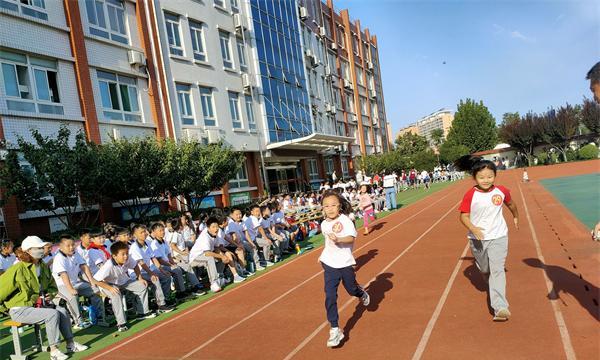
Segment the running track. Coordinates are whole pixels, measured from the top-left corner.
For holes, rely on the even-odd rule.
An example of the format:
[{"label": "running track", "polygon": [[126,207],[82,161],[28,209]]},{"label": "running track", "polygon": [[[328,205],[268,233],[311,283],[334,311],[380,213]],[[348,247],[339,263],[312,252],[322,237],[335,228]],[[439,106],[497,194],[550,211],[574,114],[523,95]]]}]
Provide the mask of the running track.
[{"label": "running track", "polygon": [[457,205],[472,182],[462,181],[378,221],[380,227],[367,237],[359,236],[354,249],[358,264],[357,280],[367,286],[372,298],[370,306],[366,309],[340,287],[338,302],[340,317],[347,339],[337,350],[325,347],[329,327],[325,320],[322,272],[317,260],[321,250],[312,251],[214,298],[92,355],[88,359],[360,359],[596,359],[600,356],[600,333],[598,308],[600,276],[600,244],[591,241],[588,230],[535,181],[544,178],[592,173],[600,171],[600,160],[529,169],[531,184],[520,183],[521,172],[514,170],[499,173],[497,182],[510,188],[519,209],[521,225],[517,232],[509,221],[510,248],[507,263],[507,292],[513,317],[507,323],[493,323],[486,302],[487,295],[466,246],[465,231],[458,221]]}]

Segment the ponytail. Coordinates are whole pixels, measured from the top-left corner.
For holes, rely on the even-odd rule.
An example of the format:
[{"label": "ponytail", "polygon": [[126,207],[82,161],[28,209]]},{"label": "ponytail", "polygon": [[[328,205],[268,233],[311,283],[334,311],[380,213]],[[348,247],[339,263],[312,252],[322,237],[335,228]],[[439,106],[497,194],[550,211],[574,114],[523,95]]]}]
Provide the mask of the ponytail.
[{"label": "ponytail", "polygon": [[496,165],[490,160],[486,160],[479,156],[469,155],[464,155],[455,161],[454,165],[457,169],[461,171],[465,171],[471,173],[474,178],[477,173],[484,169],[488,169],[493,171],[495,175],[497,171]]}]

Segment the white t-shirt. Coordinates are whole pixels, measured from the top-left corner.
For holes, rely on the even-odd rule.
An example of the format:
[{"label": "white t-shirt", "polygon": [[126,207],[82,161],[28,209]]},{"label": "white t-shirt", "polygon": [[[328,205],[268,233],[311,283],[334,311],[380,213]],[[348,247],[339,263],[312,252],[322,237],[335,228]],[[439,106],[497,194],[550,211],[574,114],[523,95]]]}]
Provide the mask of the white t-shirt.
[{"label": "white t-shirt", "polygon": [[130,257],[129,257],[126,263],[122,265],[119,265],[112,259],[103,264],[94,276],[94,279],[98,281],[104,281],[112,285],[120,286],[125,284],[131,279],[129,274],[134,271],[135,267],[137,266],[137,262]]},{"label": "white t-shirt", "polygon": [[16,257],[14,254],[10,254],[7,256],[0,254],[0,270],[2,271],[6,271],[9,267],[13,265],[16,259]]},{"label": "white t-shirt", "polygon": [[165,237],[165,241],[171,244],[176,244],[177,248],[181,251],[185,251],[186,250],[186,246],[185,241],[182,234],[178,232],[169,232]]},{"label": "white t-shirt", "polygon": [[[138,262],[141,260],[143,260],[145,264],[149,267],[151,271],[155,271],[156,267],[152,261],[152,257],[155,257],[153,252],[147,242],[144,242],[144,246],[140,246],[138,242],[134,241],[130,246],[129,251],[129,255],[134,261]],[[145,270],[140,266],[140,271],[145,274]],[[132,272],[130,270],[130,275]]]},{"label": "white t-shirt", "polygon": [[385,188],[390,187],[394,187],[395,183],[395,179],[394,175],[390,174],[386,175],[385,175],[383,179],[383,187]]},{"label": "white t-shirt", "polygon": [[261,220],[253,216],[249,216],[244,222],[244,224],[249,234],[252,241],[254,241],[256,237],[258,234],[258,227],[261,226]]},{"label": "white t-shirt", "polygon": [[197,257],[203,254],[208,251],[214,251],[215,247],[218,246],[218,237],[214,237],[209,234],[208,229],[204,229],[194,244],[190,251],[189,258],[190,263],[194,261]]},{"label": "white t-shirt", "polygon": [[52,273],[55,280],[57,286],[64,286],[64,283],[60,275],[61,273],[66,272],[69,278],[72,285],[77,284],[81,282],[79,275],[81,271],[80,266],[81,265],[85,264],[85,260],[76,252],[71,256],[67,256],[60,251],[55,254],[55,255],[52,267]]},{"label": "white t-shirt", "polygon": [[219,228],[217,235],[217,246],[222,245],[225,247],[227,246],[231,246],[231,242],[230,244],[225,238],[226,234],[224,230],[221,228]]},{"label": "white t-shirt", "polygon": [[155,258],[161,258],[166,261],[169,261],[169,256],[171,253],[170,245],[169,244],[164,238],[162,242],[156,239],[152,238],[151,237],[150,246]]},{"label": "white t-shirt", "polygon": [[[459,210],[462,213],[470,213],[470,220],[474,226],[479,227],[483,229],[484,240],[490,240],[502,237],[508,235],[508,228],[502,213],[502,205],[511,201],[510,191],[506,188],[502,186],[493,186],[489,191],[485,192],[474,187],[466,193],[460,205]],[[475,236],[469,230],[468,237],[475,240]]]},{"label": "white t-shirt", "polygon": [[424,169],[421,173],[421,177],[422,179],[426,179],[429,178],[429,173],[425,170]]},{"label": "white t-shirt", "polygon": [[85,262],[89,267],[92,275],[96,273],[101,265],[107,260],[104,253],[100,249],[91,248],[85,249],[81,244],[76,248],[76,252],[83,258]]},{"label": "white t-shirt", "polygon": [[343,268],[357,264],[352,254],[353,247],[353,243],[347,244],[337,244],[329,239],[329,234],[334,233],[338,238],[342,237],[351,236],[356,237],[357,234],[355,226],[348,216],[342,214],[338,218],[333,220],[329,219],[324,220],[321,224],[321,230],[325,239],[325,245],[320,257],[319,261],[333,268]]}]

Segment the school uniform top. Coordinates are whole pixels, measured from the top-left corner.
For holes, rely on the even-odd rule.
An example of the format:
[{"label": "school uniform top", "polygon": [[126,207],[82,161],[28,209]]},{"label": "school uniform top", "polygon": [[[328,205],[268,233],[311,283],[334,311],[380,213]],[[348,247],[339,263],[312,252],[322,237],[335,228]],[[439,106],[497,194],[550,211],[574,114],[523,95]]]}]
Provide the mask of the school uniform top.
[{"label": "school uniform top", "polygon": [[169,244],[165,239],[161,240],[156,239],[151,237],[150,246],[151,250],[153,251],[155,259],[156,258],[161,258],[164,260],[169,261],[169,256],[171,253],[170,245]]},{"label": "school uniform top", "polygon": [[223,228],[219,228],[217,235],[217,248],[220,244],[221,245],[225,247],[229,246],[233,246],[232,244],[228,242],[225,238],[226,234]]},{"label": "school uniform top", "polygon": [[385,188],[389,188],[394,187],[395,183],[395,176],[391,174],[390,174],[383,176],[383,187]]},{"label": "school uniform top", "polygon": [[[271,217],[272,223],[277,225],[278,224],[285,225],[285,216],[283,212],[284,211],[278,211],[274,213],[273,213]],[[308,200],[309,204],[311,203],[309,198]]]},{"label": "school uniform top", "polygon": [[356,263],[352,253],[353,247],[353,243],[349,244],[337,244],[329,239],[329,234],[334,233],[338,238],[342,237],[351,236],[356,237],[357,235],[356,229],[353,223],[348,216],[342,214],[337,219],[326,219],[321,224],[321,230],[325,239],[325,245],[320,257],[318,260],[330,267],[335,268],[343,268],[357,264]]},{"label": "school uniform top", "polygon": [[169,244],[176,244],[177,248],[181,251],[185,251],[186,250],[186,246],[185,241],[182,234],[178,232],[169,232],[169,234],[166,234],[165,239]]},{"label": "school uniform top", "polygon": [[117,264],[115,260],[111,258],[110,260],[103,264],[94,276],[94,279],[98,281],[104,281],[112,285],[121,286],[127,283],[131,278],[129,274],[134,270],[137,265],[137,261],[130,257],[128,257],[127,261],[122,265]]},{"label": "school uniform top", "polygon": [[6,255],[0,254],[0,269],[1,271],[5,271],[11,266],[15,263],[16,258],[17,257],[13,254]]},{"label": "school uniform top", "polygon": [[272,226],[272,222],[271,218],[266,218],[262,217],[260,221],[260,225],[264,230],[268,229]]},{"label": "school uniform top", "polygon": [[[137,240],[134,240],[132,244],[130,245],[129,250],[129,255],[134,261],[138,262],[141,260],[149,267],[151,271],[155,271],[157,269],[151,259],[155,256],[153,251],[145,240],[143,245],[140,245]],[[147,272],[140,266],[140,271],[143,273]],[[133,271],[129,271],[130,275],[134,272]]]},{"label": "school uniform top", "polygon": [[254,241],[258,233],[258,227],[262,225],[260,219],[253,216],[249,216],[244,222],[244,224],[249,234],[252,241]]},{"label": "school uniform top", "polygon": [[95,274],[98,270],[100,265],[106,261],[106,258],[104,254],[101,250],[93,248],[84,248],[81,244],[76,248],[76,252],[83,258],[85,262],[89,267],[92,274]]},{"label": "school uniform top", "polygon": [[218,245],[218,237],[210,235],[210,234],[206,228],[200,235],[192,247],[190,251],[189,258],[190,263],[194,261],[197,257],[204,254],[205,252],[210,251],[212,252]]},{"label": "school uniform top", "polygon": [[[471,188],[464,196],[459,208],[460,213],[470,213],[470,220],[474,226],[479,227],[483,229],[484,240],[496,239],[507,235],[508,231],[507,225],[502,213],[502,205],[511,201],[510,191],[506,188],[502,186],[493,186],[487,191],[483,191],[476,187]],[[474,235],[469,231],[467,236],[471,239],[476,239]]]},{"label": "school uniform top", "polygon": [[244,232],[244,228],[243,223],[239,223],[234,221],[233,219],[229,218],[228,223],[225,229],[225,233],[230,235],[230,236],[235,233],[238,238],[241,242],[247,242],[247,240],[245,237]]},{"label": "school uniform top", "polygon": [[72,285],[80,283],[81,281],[79,277],[81,270],[80,266],[86,263],[84,259],[75,251],[72,256],[68,256],[61,251],[58,251],[55,255],[54,260],[52,266],[52,274],[58,287],[65,285],[60,275],[61,273],[66,273]]}]

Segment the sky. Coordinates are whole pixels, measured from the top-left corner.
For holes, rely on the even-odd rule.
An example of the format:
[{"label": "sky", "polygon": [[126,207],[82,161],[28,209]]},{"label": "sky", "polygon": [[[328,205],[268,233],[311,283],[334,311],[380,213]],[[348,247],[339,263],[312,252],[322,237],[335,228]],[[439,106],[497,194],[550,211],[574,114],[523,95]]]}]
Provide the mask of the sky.
[{"label": "sky", "polygon": [[360,19],[362,29],[367,28],[377,36],[387,119],[391,123],[394,137],[399,129],[441,108],[448,108],[455,111],[460,100],[467,98],[483,101],[499,124],[502,120],[502,113],[518,111],[522,114],[530,111],[539,112],[568,103],[572,104],[581,103],[584,96],[591,98],[586,73],[600,58],[600,0],[526,0],[522,1],[490,0],[469,1],[459,0],[418,1],[394,0],[333,0],[336,10],[349,9],[351,19]]}]

